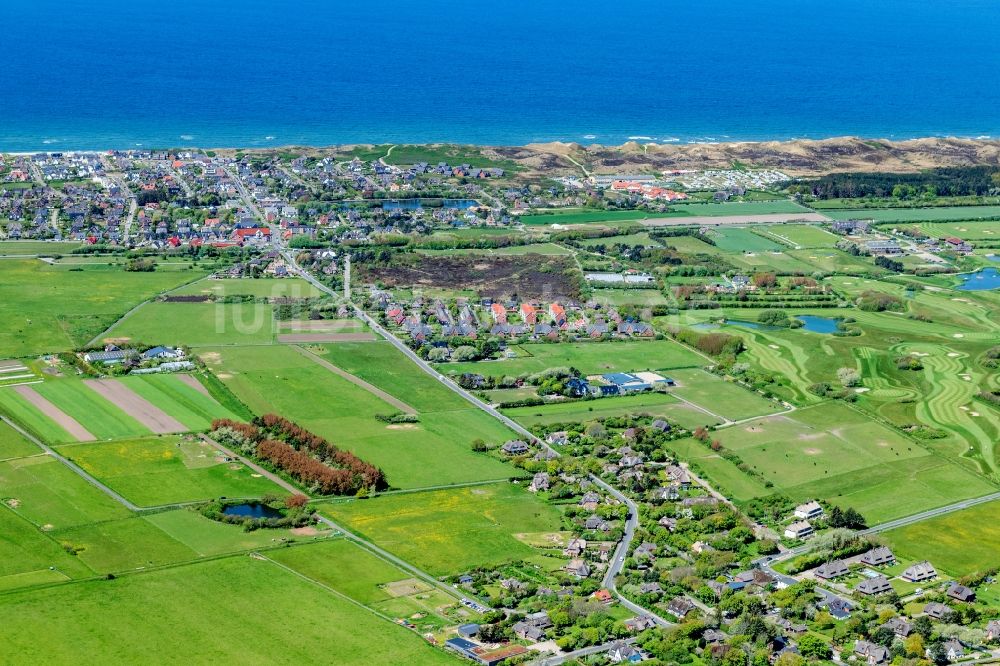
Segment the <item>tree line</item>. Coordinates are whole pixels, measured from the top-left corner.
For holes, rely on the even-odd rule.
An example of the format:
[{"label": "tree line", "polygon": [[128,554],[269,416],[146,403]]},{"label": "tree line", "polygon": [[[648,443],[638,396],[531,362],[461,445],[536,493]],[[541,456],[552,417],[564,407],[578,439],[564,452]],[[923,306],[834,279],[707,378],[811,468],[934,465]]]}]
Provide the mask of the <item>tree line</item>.
[{"label": "tree line", "polygon": [[278,415],[267,414],[256,418],[249,424],[227,419],[215,419],[212,424],[213,435],[226,443],[237,446],[243,453],[267,462],[309,487],[312,491],[325,495],[355,494],[363,490],[379,490],[388,486],[382,470],[347,451],[341,450],[323,438]]},{"label": "tree line", "polygon": [[828,174],[815,179],[787,183],[788,189],[794,192],[813,195],[821,199],[840,198],[885,197],[908,198],[946,196],[984,196],[1000,190],[1000,170],[992,166],[975,166],[971,167],[941,167],[914,173],[861,173],[845,172]]}]

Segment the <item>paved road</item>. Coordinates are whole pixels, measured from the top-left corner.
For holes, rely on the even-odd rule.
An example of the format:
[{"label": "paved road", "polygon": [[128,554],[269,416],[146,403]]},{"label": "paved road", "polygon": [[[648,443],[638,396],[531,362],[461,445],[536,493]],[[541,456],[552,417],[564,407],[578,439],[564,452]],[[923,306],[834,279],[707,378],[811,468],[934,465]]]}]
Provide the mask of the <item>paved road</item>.
[{"label": "paved road", "polygon": [[861,535],[875,534],[940,516],[988,502],[1000,500],[1000,491],[985,496],[961,501],[945,506],[929,510],[883,523],[859,532]]},{"label": "paved road", "polygon": [[175,180],[182,188],[188,198],[194,198],[195,194],[193,190],[185,180],[173,167],[172,163],[169,160],[164,162],[165,169]]},{"label": "paved road", "polygon": [[[232,171],[227,165],[224,169],[227,174],[234,183],[237,188],[244,203],[253,214],[262,223],[266,225],[266,219],[262,212],[257,206],[251,195],[237,174]],[[272,237],[275,235],[272,229]]]},{"label": "paved road", "polygon": [[[561,454],[542,440],[488,404],[477,398],[437,371],[354,303],[349,302],[358,316],[428,374],[437,378],[443,385],[462,397],[478,408],[506,425],[529,440],[545,448],[559,458]],[[614,578],[621,570],[638,522],[638,508],[635,503],[617,490],[597,477],[591,476],[593,481],[624,503],[630,509],[624,537],[619,543],[604,580],[604,586],[617,597],[622,605],[638,614],[651,616],[660,626],[670,626],[671,623],[642,607],[630,601],[617,591]],[[290,253],[286,253],[286,259],[296,272],[320,290],[335,297],[340,297],[337,293],[315,278],[307,271],[299,267]]]},{"label": "paved road", "polygon": [[[502,414],[496,409],[462,388],[422,359],[404,343],[387,330],[354,303],[347,301],[357,316],[371,327],[373,331],[381,335],[420,368],[440,382],[445,387],[504,424],[509,428],[528,440],[547,449],[559,457],[559,452],[519,424]],[[327,286],[296,264],[294,255],[285,251],[286,260],[293,270],[321,291],[340,299],[341,295]]]},{"label": "paved road", "polygon": [[654,613],[632,602],[626,598],[617,590],[615,578],[621,571],[636,529],[638,525],[638,507],[633,501],[615,488],[605,482],[595,475],[590,475],[591,480],[596,484],[627,506],[629,514],[625,526],[625,532],[623,537],[616,548],[605,574],[602,585],[618,598],[621,604],[638,615],[649,616],[659,625],[665,627],[674,624]]}]

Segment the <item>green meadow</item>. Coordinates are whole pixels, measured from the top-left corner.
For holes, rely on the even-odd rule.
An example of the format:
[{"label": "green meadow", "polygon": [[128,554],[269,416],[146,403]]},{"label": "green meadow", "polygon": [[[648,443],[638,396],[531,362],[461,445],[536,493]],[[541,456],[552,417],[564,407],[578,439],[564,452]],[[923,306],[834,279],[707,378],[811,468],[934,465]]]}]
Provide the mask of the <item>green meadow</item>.
[{"label": "green meadow", "polygon": [[709,363],[707,359],[671,340],[644,340],[639,341],[589,342],[549,344],[542,343],[519,345],[511,347],[519,356],[495,361],[441,364],[436,367],[445,374],[459,374],[469,372],[492,376],[530,374],[557,367],[575,367],[585,375],[648,370],[671,370],[677,368],[700,367]]},{"label": "green meadow", "polygon": [[645,393],[633,395],[610,397],[590,400],[555,403],[545,405],[515,408],[503,410],[504,414],[526,426],[579,422],[584,423],[616,416],[630,415],[646,415],[667,419],[689,429],[705,426],[715,425],[721,422],[718,418],[680,401],[668,393]]},{"label": "green meadow", "polygon": [[[148,428],[80,380],[67,378],[50,380],[30,386],[34,391],[74,419],[99,440],[136,437],[152,434]],[[192,430],[208,430],[213,418],[233,418],[234,414],[211,398],[185,383],[177,375],[135,375],[117,379],[128,388]],[[76,439],[12,389],[0,387],[0,406],[29,429],[50,442],[72,442]]]},{"label": "green meadow", "polygon": [[[494,419],[471,407],[449,411],[421,413],[418,423],[388,424],[375,417],[398,412],[395,407],[350,382],[289,347],[279,345],[271,347],[221,347],[202,350],[201,356],[224,383],[256,413],[279,413],[383,469],[391,485],[398,488],[411,488],[463,482],[507,478],[514,471],[497,460],[471,450],[472,441],[479,438],[489,442],[502,442],[513,437],[512,433]],[[384,377],[385,362],[373,363],[374,373]]]},{"label": "green meadow", "polygon": [[8,459],[25,457],[42,454],[42,450],[32,442],[24,437],[13,428],[4,422],[0,422],[0,461]]},{"label": "green meadow", "polygon": [[760,252],[779,251],[785,249],[784,245],[754,233],[750,228],[733,226],[709,229],[708,235],[714,242],[717,249],[728,252]]},{"label": "green meadow", "polygon": [[419,368],[387,341],[373,342],[354,342],[326,344],[312,349],[334,365],[374,385],[422,412],[450,411],[470,408],[468,402],[442,385],[440,381]]},{"label": "green meadow", "polygon": [[[796,501],[818,498],[843,507],[851,506],[862,512],[871,525],[995,491],[994,485],[850,408],[833,402],[796,411],[792,414],[768,417],[718,430],[711,436],[737,455],[757,475],[739,481],[731,488],[726,482],[741,474],[731,462],[722,458],[703,445],[692,442],[670,446],[687,447],[683,451],[719,485],[739,501],[780,491]],[[773,485],[773,490],[762,486],[765,481]]]},{"label": "green meadow", "polygon": [[[209,303],[151,302],[140,308],[112,328],[105,337],[110,338],[126,338],[132,341],[152,345],[156,344],[197,346],[249,344],[264,345],[274,343],[273,306],[261,303]],[[164,326],[164,322],[170,322],[169,326]]]},{"label": "green meadow", "polygon": [[318,297],[323,294],[310,283],[300,278],[247,278],[243,279],[206,279],[185,286],[173,293],[173,295],[201,295],[219,297],[242,295],[264,298],[307,298]]},{"label": "green meadow", "polygon": [[203,270],[159,271],[148,273],[129,273],[122,270],[106,270],[99,266],[80,266],[72,268],[52,266],[35,259],[5,259],[0,264],[0,346],[6,358],[66,350],[85,343],[110,325],[131,308],[163,291],[174,288],[204,275]]},{"label": "green meadow", "polygon": [[832,247],[838,242],[839,237],[818,225],[792,224],[781,224],[779,225],[761,225],[752,227],[753,231],[762,236],[793,247],[808,248],[823,248]]},{"label": "green meadow", "polygon": [[[123,663],[191,664],[203,661],[207,654],[216,660],[252,663],[312,663],[334,659],[341,664],[402,663],[422,665],[455,663],[453,658],[427,644],[422,638],[273,563],[242,556],[104,581],[92,581],[0,596],[0,611],[6,619],[0,626],[0,636],[6,657],[15,662],[78,663],[81,654],[112,655]],[[266,599],[266,613],[248,613],[248,600]],[[253,640],[233,640],[242,636]]]},{"label": "green meadow", "polygon": [[5,505],[0,505],[0,592],[20,586],[47,582],[61,582],[71,579],[93,576],[93,571],[66,551],[59,542]]},{"label": "green meadow", "polygon": [[754,392],[698,368],[671,370],[671,376],[677,383],[676,388],[669,389],[672,393],[699,406],[730,420],[739,420],[776,413],[784,409],[781,405],[769,400]]},{"label": "green meadow", "polygon": [[956,577],[1000,566],[1000,528],[997,524],[996,517],[1000,504],[994,501],[933,518],[885,532],[883,536],[899,557],[916,560],[928,560],[938,569]]},{"label": "green meadow", "polygon": [[899,222],[967,220],[987,219],[1000,217],[1000,206],[956,206],[954,207],[905,208],[822,210],[823,214],[836,220],[857,219],[874,220],[878,222]]},{"label": "green meadow", "polygon": [[473,487],[381,496],[367,501],[336,502],[320,506],[320,511],[367,539],[437,576],[460,573],[470,568],[532,557],[537,551],[517,538],[517,535],[559,531],[561,511],[518,486],[506,482]]},{"label": "green meadow", "polygon": [[78,476],[57,460],[49,456],[37,456],[0,463],[0,488],[5,502],[20,515],[37,526],[52,529],[76,526],[128,517],[129,511]]},{"label": "green meadow", "polygon": [[73,242],[43,241],[16,241],[6,240],[0,242],[0,255],[13,256],[19,256],[23,255],[27,256],[40,255],[44,256],[67,253],[79,247],[81,243]]},{"label": "green meadow", "polygon": [[214,447],[194,437],[167,436],[152,438],[95,443],[70,444],[58,448],[59,452],[81,466],[84,470],[139,506],[155,506],[169,503],[211,499],[221,497],[259,497],[268,493],[282,495],[287,494],[270,481],[256,474],[240,463],[226,462]]}]

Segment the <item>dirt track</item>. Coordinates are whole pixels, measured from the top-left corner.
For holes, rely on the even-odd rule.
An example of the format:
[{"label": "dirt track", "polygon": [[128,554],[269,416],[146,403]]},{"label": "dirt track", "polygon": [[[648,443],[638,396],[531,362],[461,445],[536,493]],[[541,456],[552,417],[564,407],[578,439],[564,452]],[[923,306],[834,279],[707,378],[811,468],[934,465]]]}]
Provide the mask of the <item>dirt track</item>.
[{"label": "dirt track", "polygon": [[367,382],[360,378],[345,371],[304,348],[296,346],[292,347],[308,358],[328,370],[367,391],[400,410],[408,414],[417,414],[417,410],[379,388]]},{"label": "dirt track", "polygon": [[88,431],[78,422],[46,399],[29,386],[15,386],[14,390],[49,418],[65,430],[78,441],[87,441],[96,440],[95,436]]},{"label": "dirt track", "polygon": [[132,391],[119,381],[112,379],[100,379],[98,380],[84,380],[85,384],[100,395],[114,404],[155,433],[162,434],[188,431],[187,427],[148,401]]},{"label": "dirt track", "polygon": [[203,384],[194,376],[186,374],[177,374],[178,379],[192,388],[207,397],[211,397],[210,394]]}]

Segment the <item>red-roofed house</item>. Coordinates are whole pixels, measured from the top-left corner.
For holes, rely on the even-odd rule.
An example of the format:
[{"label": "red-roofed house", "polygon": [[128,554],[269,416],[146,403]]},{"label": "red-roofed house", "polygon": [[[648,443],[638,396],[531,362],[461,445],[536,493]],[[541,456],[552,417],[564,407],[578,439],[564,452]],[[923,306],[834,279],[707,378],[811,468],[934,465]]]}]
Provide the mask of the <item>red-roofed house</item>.
[{"label": "red-roofed house", "polygon": [[549,307],[549,313],[556,326],[563,327],[566,325],[567,321],[565,310],[559,303],[552,303]]},{"label": "red-roofed house", "polygon": [[493,303],[491,306],[491,313],[495,323],[502,324],[507,322],[507,314],[505,308],[500,303]]},{"label": "red-roofed house", "polygon": [[527,303],[522,303],[520,306],[520,310],[521,316],[525,324],[533,325],[537,323],[537,312],[535,307]]}]

